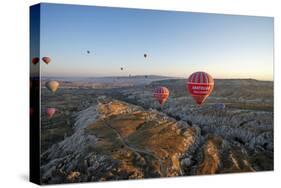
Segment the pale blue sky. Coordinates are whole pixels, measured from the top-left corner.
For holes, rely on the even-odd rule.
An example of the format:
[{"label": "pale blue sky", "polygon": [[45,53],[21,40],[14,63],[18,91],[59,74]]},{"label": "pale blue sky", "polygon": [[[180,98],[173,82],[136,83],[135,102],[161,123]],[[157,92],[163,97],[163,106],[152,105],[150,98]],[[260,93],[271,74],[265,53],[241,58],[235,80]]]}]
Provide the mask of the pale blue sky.
[{"label": "pale blue sky", "polygon": [[[41,11],[41,56],[50,56],[53,62],[48,65],[42,64],[42,76],[112,76],[145,75],[154,74],[158,75],[186,77],[194,71],[207,71],[215,78],[251,78],[265,80],[273,80],[273,18],[267,17],[241,16],[164,11],[114,8],[49,4],[42,4]],[[148,54],[148,59],[143,57],[144,52]],[[119,67],[125,67],[122,72]],[[88,49],[91,53],[87,54]]]}]

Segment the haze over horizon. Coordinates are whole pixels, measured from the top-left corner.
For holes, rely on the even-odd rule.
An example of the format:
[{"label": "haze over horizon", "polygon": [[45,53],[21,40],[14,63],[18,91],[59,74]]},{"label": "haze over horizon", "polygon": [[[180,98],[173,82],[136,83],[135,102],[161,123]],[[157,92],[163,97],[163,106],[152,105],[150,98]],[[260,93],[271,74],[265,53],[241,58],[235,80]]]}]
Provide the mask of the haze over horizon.
[{"label": "haze over horizon", "polygon": [[[94,77],[138,75],[160,75],[187,78],[193,71],[205,71],[209,73],[215,78],[250,78],[260,80],[273,80],[273,18],[267,17],[243,16],[167,11],[117,8],[69,5],[47,4],[43,3],[41,9],[41,42],[40,55],[45,56],[51,56],[52,62],[47,65],[42,63],[41,75],[48,77]],[[146,58],[142,57],[145,52],[149,56]],[[88,49],[90,53],[86,53]]]}]

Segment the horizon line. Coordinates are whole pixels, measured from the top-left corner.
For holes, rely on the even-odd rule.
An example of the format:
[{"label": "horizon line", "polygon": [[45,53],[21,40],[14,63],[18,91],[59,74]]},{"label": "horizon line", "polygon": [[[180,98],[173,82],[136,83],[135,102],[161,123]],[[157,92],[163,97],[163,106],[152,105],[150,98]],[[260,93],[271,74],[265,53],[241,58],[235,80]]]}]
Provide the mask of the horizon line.
[{"label": "horizon line", "polygon": [[[121,77],[125,78],[136,77],[146,77],[144,76],[153,77],[163,77],[177,79],[188,79],[188,77],[176,76],[172,76],[154,75],[130,75],[132,76],[126,75],[122,76],[118,75],[114,76],[104,75],[106,76],[41,76],[41,78],[106,78]],[[266,79],[259,79],[248,77],[250,78],[238,78],[232,77],[234,78],[214,78],[212,79],[219,80],[248,80],[265,81],[269,81],[274,82],[274,79],[270,80]]]}]

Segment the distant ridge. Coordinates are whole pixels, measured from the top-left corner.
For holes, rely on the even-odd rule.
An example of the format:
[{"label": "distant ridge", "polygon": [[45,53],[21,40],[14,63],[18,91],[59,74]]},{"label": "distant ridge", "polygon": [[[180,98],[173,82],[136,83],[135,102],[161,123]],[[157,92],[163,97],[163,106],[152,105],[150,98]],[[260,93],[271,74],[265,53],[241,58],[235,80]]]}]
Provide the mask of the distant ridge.
[{"label": "distant ridge", "polygon": [[143,78],[145,77],[154,79],[165,78],[173,78],[182,79],[180,78],[184,79],[181,77],[164,76],[160,75],[129,75],[127,76],[85,76],[87,77],[79,76],[72,76],[74,77],[68,76],[43,76],[42,79],[57,79],[55,78],[62,79],[88,79],[95,78],[93,79],[100,78]]}]

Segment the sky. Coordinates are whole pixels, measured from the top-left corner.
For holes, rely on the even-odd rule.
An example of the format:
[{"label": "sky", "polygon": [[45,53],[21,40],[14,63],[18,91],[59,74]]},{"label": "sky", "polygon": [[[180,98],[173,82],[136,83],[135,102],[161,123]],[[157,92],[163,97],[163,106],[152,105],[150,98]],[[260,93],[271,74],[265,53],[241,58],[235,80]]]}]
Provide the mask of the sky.
[{"label": "sky", "polygon": [[[273,18],[267,17],[244,16],[168,11],[132,9],[85,6],[50,4],[41,4],[40,56],[50,56],[53,61],[49,64],[41,64],[41,76],[81,77],[115,76],[140,75],[159,75],[177,77],[188,77],[193,71],[206,71],[215,78],[249,78],[261,80],[273,80],[273,54],[274,50],[273,35]],[[144,52],[149,56],[144,59]]]}]

